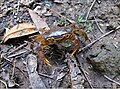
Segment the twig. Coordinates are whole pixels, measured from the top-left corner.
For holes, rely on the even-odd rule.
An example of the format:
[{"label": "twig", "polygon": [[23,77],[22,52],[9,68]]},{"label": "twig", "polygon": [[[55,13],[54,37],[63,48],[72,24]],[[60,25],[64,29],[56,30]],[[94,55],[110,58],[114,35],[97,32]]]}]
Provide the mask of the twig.
[{"label": "twig", "polygon": [[3,58],[7,61],[11,63],[13,61],[11,60],[10,60],[4,55],[3,54],[1,58]]},{"label": "twig", "polygon": [[[9,62],[9,63],[13,68],[14,66],[11,62],[13,61],[11,61],[7,58],[3,56],[4,59],[8,62]],[[21,69],[15,66],[15,68],[19,70],[25,77],[27,80],[28,78]]]},{"label": "twig", "polygon": [[87,76],[84,70],[84,69],[79,66],[78,66],[81,71],[83,74],[88,83],[91,88],[92,89],[94,89],[92,85]]},{"label": "twig", "polygon": [[90,12],[94,5],[96,1],[97,0],[94,0],[90,7],[86,16],[86,20],[87,20]]},{"label": "twig", "polygon": [[[15,67],[17,69],[21,72],[26,79],[28,79],[28,75],[27,77],[25,74],[20,68],[16,67]],[[13,66],[13,65],[12,64],[12,66]]]},{"label": "twig", "polygon": [[55,79],[50,76],[42,73],[37,73],[41,76],[46,77],[54,80]]},{"label": "twig", "polygon": [[77,63],[76,59],[72,54],[71,56],[68,52],[66,55],[66,57],[67,63],[69,67],[69,71],[72,85],[72,89],[84,89],[83,82],[84,84],[84,75],[83,77],[82,73],[77,65]]},{"label": "twig", "polygon": [[22,54],[27,52],[26,49],[25,51],[19,52],[15,54],[9,56],[6,58],[10,58],[21,55]]},{"label": "twig", "polygon": [[25,43],[21,45],[12,51],[7,54],[8,55],[12,54],[22,48],[26,46],[28,43]]},{"label": "twig", "polygon": [[[93,41],[94,41],[87,45],[86,46],[78,50],[78,52],[80,52],[83,51],[87,49],[104,37],[114,32],[115,30],[112,30],[104,34],[105,34],[98,38],[99,38]],[[117,30],[117,29],[116,29]]]},{"label": "twig", "polygon": [[84,76],[88,83],[91,88],[92,89],[94,89],[92,85],[87,76],[84,69],[80,66],[80,63],[77,57],[75,58],[77,63],[78,67]]},{"label": "twig", "polygon": [[82,48],[78,50],[78,53],[87,49],[97,42],[104,37],[118,30],[119,28],[120,30],[120,26],[119,26],[114,30],[112,30],[104,34],[100,37],[89,44]]},{"label": "twig", "polygon": [[13,79],[13,78],[15,71],[15,64],[16,60],[13,61],[13,66],[11,79]]},{"label": "twig", "polygon": [[17,16],[18,18],[17,21],[18,22],[20,18],[21,17],[18,17],[18,11],[19,13],[20,5],[20,1],[18,0],[17,12]]},{"label": "twig", "polygon": [[120,87],[120,83],[110,78],[106,75],[104,75],[105,78],[114,83],[119,85]]},{"label": "twig", "polygon": [[[68,18],[62,15],[58,12],[52,9],[47,8],[49,9],[49,10],[63,18],[65,18],[67,20],[71,23],[77,23],[75,21]],[[87,20],[89,21],[85,20],[82,20],[81,23],[83,23],[91,21],[93,21],[91,22],[95,21],[95,20]],[[104,22],[102,20],[98,20],[96,19],[96,21],[97,21]]]},{"label": "twig", "polygon": [[112,38],[113,40],[116,36],[117,32],[115,32]]},{"label": "twig", "polygon": [[[96,20],[84,20],[80,21],[80,23],[90,22],[94,22]],[[96,19],[97,22],[104,22],[102,20]]]},{"label": "twig", "polygon": [[103,31],[99,25],[94,15],[94,19],[97,26],[101,33],[105,33]]},{"label": "twig", "polygon": [[119,25],[116,29],[116,30],[120,29],[120,27]]},{"label": "twig", "polygon": [[112,43],[115,48],[118,48],[117,44]]},{"label": "twig", "polygon": [[58,12],[52,9],[48,8],[49,10],[63,18],[64,18],[70,22],[71,23],[76,23],[76,22],[62,15]]},{"label": "twig", "polygon": [[[7,86],[6,82],[0,79],[0,83],[1,81],[5,86],[6,89],[8,89]],[[1,89],[1,85],[0,87]]]}]

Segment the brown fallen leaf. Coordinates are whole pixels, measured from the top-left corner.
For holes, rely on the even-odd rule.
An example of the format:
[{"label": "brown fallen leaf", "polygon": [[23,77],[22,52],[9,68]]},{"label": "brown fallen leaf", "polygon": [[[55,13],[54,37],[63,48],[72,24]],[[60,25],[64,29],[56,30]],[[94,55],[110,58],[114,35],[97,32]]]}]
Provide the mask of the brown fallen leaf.
[{"label": "brown fallen leaf", "polygon": [[32,34],[38,32],[34,29],[36,28],[35,25],[34,25],[31,23],[23,23],[16,25],[7,31],[4,35],[3,40],[2,38],[3,42],[6,42],[8,39],[20,37]]},{"label": "brown fallen leaf", "polygon": [[47,89],[44,83],[38,74],[37,70],[36,72],[37,66],[37,57],[35,55],[31,54],[29,54],[26,59],[27,64],[26,62],[27,65],[26,66],[29,78],[30,84],[32,88],[33,89]]},{"label": "brown fallen leaf", "polygon": [[40,17],[37,13],[34,13],[36,12],[30,9],[28,9],[30,15],[33,21],[36,26],[36,27],[40,34],[43,34],[49,31],[50,29],[44,19]]}]

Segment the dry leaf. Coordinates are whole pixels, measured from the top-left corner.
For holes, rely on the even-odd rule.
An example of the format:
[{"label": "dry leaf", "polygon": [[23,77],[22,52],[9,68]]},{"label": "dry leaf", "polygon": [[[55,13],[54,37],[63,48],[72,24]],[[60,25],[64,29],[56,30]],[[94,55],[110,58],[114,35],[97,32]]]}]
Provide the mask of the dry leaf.
[{"label": "dry leaf", "polygon": [[28,9],[29,11],[29,13],[33,21],[36,26],[36,27],[40,34],[43,34],[49,31],[50,29],[44,19],[42,19],[39,15],[38,16],[36,12],[35,14],[35,11]]},{"label": "dry leaf", "polygon": [[40,88],[44,89],[47,89],[44,83],[40,77],[39,76],[37,70],[36,72],[37,66],[37,57],[35,55],[31,54],[29,54],[26,59],[27,64],[26,62],[27,65],[26,68],[27,66],[27,70],[29,78],[30,84],[32,88],[33,89],[42,89]]},{"label": "dry leaf", "polygon": [[29,35],[37,32],[35,29],[35,25],[34,25],[31,23],[23,23],[16,25],[9,30],[5,33],[3,38],[3,42],[6,42],[8,39],[20,37],[27,35]]}]

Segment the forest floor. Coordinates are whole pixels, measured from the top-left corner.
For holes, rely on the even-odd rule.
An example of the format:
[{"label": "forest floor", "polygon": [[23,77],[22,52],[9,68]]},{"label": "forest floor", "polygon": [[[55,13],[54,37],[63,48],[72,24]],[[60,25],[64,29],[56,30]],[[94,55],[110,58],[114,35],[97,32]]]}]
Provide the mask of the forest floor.
[{"label": "forest floor", "polygon": [[[118,0],[0,0],[0,42],[1,40],[0,47],[0,85],[1,83],[0,89],[10,88],[14,89],[18,88],[19,89],[23,88],[23,89],[27,88],[34,89],[61,88],[65,88],[88,89],[120,89],[120,1]],[[60,44],[57,43],[47,46],[43,53],[44,53],[49,62],[44,63],[41,56],[42,56],[39,42],[35,42],[34,36],[38,34],[32,34],[25,36],[14,37],[14,39],[9,38],[7,42],[2,42],[6,32],[13,27],[18,24],[23,23],[34,23],[33,19],[29,13],[28,8],[36,13],[45,20],[50,29],[62,29],[70,25],[69,20],[76,22],[74,24],[83,29],[86,34],[91,41],[92,42],[99,39],[95,44],[93,44],[85,50],[78,52],[72,57],[69,55],[74,47],[70,47],[65,41]],[[84,42],[79,44],[81,45],[80,49],[85,46],[90,44],[90,42]],[[102,36],[107,33],[109,34],[101,39],[98,38]],[[61,44],[64,45],[64,47],[61,47]],[[114,32],[109,33],[110,31]],[[58,38],[54,38],[55,40]],[[52,11],[48,10],[51,9]],[[38,23],[41,24],[43,23]]]}]

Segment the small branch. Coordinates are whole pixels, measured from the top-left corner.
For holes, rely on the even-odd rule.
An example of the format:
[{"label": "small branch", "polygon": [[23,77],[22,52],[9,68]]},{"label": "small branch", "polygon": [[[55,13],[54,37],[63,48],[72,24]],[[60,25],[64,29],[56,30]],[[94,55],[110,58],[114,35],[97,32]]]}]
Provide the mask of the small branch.
[{"label": "small branch", "polygon": [[[3,56],[4,59],[13,67],[14,67],[14,64],[13,66],[12,61],[7,58]],[[15,66],[15,68],[19,70],[23,75],[23,77],[24,75],[27,80],[28,78],[21,69]]]},{"label": "small branch", "polygon": [[115,32],[112,38],[113,40],[116,36],[117,32]]},{"label": "small branch", "polygon": [[104,75],[105,78],[114,83],[119,85],[120,87],[120,83],[110,78],[106,75]]},{"label": "small branch", "polygon": [[66,55],[66,58],[69,69],[70,77],[71,79],[72,89],[84,89],[84,85],[83,87],[84,81],[84,77],[81,72],[78,66],[77,67],[77,62],[75,57],[74,56],[69,54],[68,52]]},{"label": "small branch", "polygon": [[87,20],[90,12],[94,5],[96,1],[97,0],[94,0],[90,7],[86,16],[86,20]]},{"label": "small branch", "polygon": [[94,19],[97,26],[101,33],[105,33],[103,31],[99,25],[94,15]]},{"label": "small branch", "polygon": [[[0,79],[0,83],[1,81],[5,86],[6,89],[8,89],[7,86],[6,82]],[[2,88],[1,85],[0,88]]]},{"label": "small branch", "polygon": [[17,12],[17,17],[18,17],[17,21],[18,22],[20,18],[19,16],[18,18],[19,8],[20,10],[20,1],[18,1]]},{"label": "small branch", "polygon": [[[15,68],[19,70],[26,79],[28,79],[28,75],[27,77],[25,74],[20,68],[16,67]],[[13,66],[13,65],[12,64],[12,66]]]},{"label": "small branch", "polygon": [[[92,22],[96,21],[94,20],[82,20],[80,23]],[[102,20],[96,19],[97,22],[104,22]]]},{"label": "small branch", "polygon": [[54,80],[55,79],[50,76],[42,73],[38,73],[38,75],[49,78]]},{"label": "small branch", "polygon": [[76,23],[76,22],[62,15],[58,12],[52,9],[48,8],[50,11],[58,15],[63,18],[64,18],[70,22],[71,23]]},{"label": "small branch", "polygon": [[91,89],[94,89],[90,81],[89,80],[89,79],[86,74],[84,69],[80,66],[80,63],[77,57],[75,57],[77,64],[78,67],[81,72],[87,81]]},{"label": "small branch", "polygon": [[116,30],[112,30],[106,33],[100,37],[89,44],[82,48],[77,51],[79,52],[83,51],[87,49],[93,45],[101,39],[106,36],[112,33],[117,30],[116,28]]},{"label": "small branch", "polygon": [[[80,80],[79,80],[80,77],[82,79],[84,75],[84,78],[86,79],[91,89],[95,89],[93,87],[87,76],[85,73],[84,69],[81,68],[79,61],[76,57],[72,56],[72,55],[66,54],[66,58],[68,62],[67,62],[70,70],[70,74],[71,74],[71,81],[73,83],[72,86],[75,86],[73,88],[75,88],[75,89],[82,89],[82,87],[80,88],[80,86],[76,86],[74,84],[79,84],[79,82]],[[78,73],[83,74],[83,75],[78,75]],[[80,84],[85,83],[81,81],[81,83]],[[79,77],[79,78],[76,78],[76,77]],[[75,81],[75,79],[78,79]],[[75,65],[77,65],[76,67]],[[83,86],[81,85],[81,86]],[[76,72],[77,71],[77,72]],[[77,73],[77,74],[76,73]],[[75,79],[74,78],[75,78]]]},{"label": "small branch", "polygon": [[24,47],[28,44],[27,42],[23,44],[16,48],[12,51],[7,54],[8,55],[15,53],[15,52]]},{"label": "small branch", "polygon": [[84,70],[84,69],[79,66],[79,68],[83,74],[86,79],[88,83],[91,88],[92,89],[94,89],[92,85],[87,76]]},{"label": "small branch", "polygon": [[13,61],[13,66],[11,79],[13,79],[15,71],[15,69],[16,65],[15,67],[16,63],[15,64],[16,60]]},{"label": "small branch", "polygon": [[8,58],[10,58],[18,56],[27,52],[29,51],[26,50],[24,51],[22,51],[15,54],[13,54],[7,57]]},{"label": "small branch", "polygon": [[119,25],[116,29],[116,30],[120,29],[120,27]]}]

